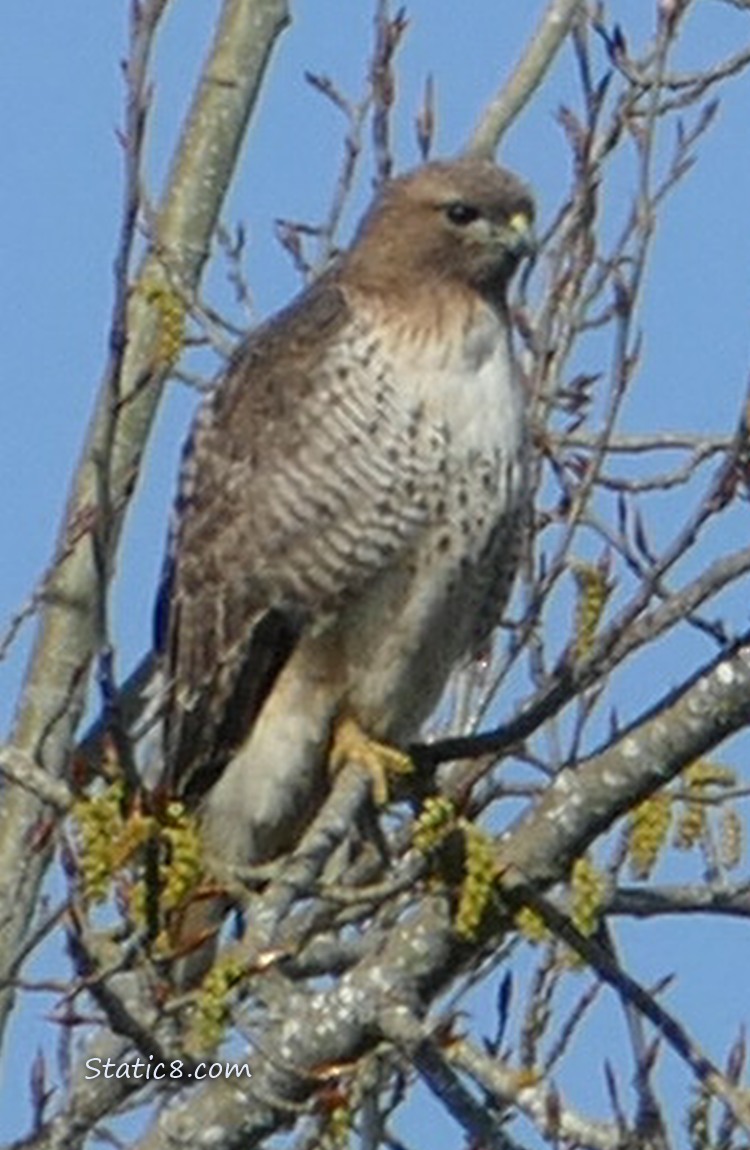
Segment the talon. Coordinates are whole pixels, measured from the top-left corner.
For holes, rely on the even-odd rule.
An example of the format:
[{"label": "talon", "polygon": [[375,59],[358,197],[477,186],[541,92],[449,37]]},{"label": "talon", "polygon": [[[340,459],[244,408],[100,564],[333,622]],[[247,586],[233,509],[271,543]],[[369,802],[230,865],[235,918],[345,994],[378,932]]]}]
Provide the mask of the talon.
[{"label": "talon", "polygon": [[339,721],[335,727],[329,759],[331,772],[335,774],[347,764],[354,762],[371,773],[373,797],[377,806],[383,806],[389,801],[388,776],[403,776],[413,773],[414,765],[409,755],[396,748],[369,738],[353,719],[346,718]]}]

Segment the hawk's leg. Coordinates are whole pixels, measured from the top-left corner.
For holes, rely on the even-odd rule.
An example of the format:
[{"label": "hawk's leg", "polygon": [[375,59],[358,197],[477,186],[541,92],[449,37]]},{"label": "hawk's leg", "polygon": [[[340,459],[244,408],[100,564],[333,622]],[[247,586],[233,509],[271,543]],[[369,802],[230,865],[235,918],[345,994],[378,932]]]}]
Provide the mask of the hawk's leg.
[{"label": "hawk's leg", "polygon": [[353,718],[343,717],[335,724],[329,759],[331,773],[335,774],[349,763],[356,763],[371,774],[373,781],[373,797],[378,807],[387,804],[389,793],[388,782],[389,776],[400,777],[414,773],[414,764],[409,755],[393,746],[370,739]]}]

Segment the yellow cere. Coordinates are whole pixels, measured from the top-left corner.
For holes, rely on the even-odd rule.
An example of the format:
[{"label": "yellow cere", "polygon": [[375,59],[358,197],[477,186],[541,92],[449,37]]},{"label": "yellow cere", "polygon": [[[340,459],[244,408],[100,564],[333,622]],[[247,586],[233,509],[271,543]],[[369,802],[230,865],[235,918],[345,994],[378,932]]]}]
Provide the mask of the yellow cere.
[{"label": "yellow cere", "polygon": [[532,220],[528,213],[522,212],[516,212],[508,221],[510,229],[521,234],[529,232],[532,225]]}]

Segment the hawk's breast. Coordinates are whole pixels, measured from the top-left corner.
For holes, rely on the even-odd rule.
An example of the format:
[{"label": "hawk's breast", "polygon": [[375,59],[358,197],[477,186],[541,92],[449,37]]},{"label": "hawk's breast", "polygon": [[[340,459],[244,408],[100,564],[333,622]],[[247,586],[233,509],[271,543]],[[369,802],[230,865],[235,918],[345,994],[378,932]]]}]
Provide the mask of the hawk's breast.
[{"label": "hawk's breast", "polygon": [[409,497],[425,522],[412,547],[378,575],[334,625],[345,647],[348,684],[347,703],[366,730],[396,741],[411,737],[436,704],[453,666],[483,642],[500,617],[515,571],[525,478],[526,436],[522,387],[514,365],[507,326],[488,306],[481,304],[444,339],[406,338],[378,343],[376,374],[387,388],[392,412],[411,429],[405,456],[393,462],[416,478]]}]

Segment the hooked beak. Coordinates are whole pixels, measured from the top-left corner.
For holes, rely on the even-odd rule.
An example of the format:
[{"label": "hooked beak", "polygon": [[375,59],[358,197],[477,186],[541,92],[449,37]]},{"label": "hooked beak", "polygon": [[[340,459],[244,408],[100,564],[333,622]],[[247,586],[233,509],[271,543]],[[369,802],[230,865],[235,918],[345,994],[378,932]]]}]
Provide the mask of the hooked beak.
[{"label": "hooked beak", "polygon": [[509,220],[504,230],[503,241],[509,252],[517,259],[533,255],[536,250],[536,239],[532,217],[525,212],[517,212]]}]

